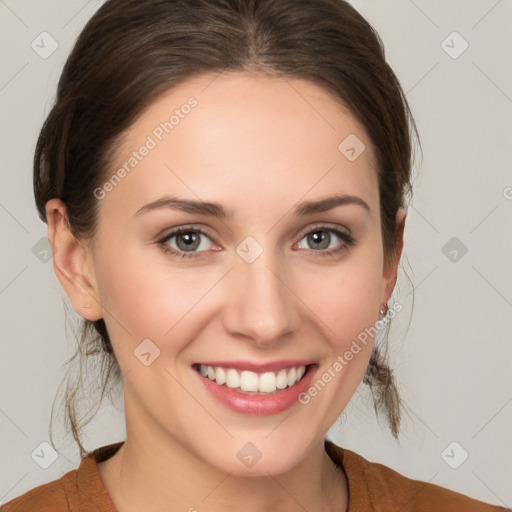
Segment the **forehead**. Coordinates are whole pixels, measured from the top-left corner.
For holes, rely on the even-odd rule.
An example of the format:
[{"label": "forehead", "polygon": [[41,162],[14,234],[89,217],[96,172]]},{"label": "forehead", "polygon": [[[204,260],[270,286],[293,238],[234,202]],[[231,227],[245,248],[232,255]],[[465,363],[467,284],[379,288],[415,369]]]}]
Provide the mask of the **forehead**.
[{"label": "forehead", "polygon": [[249,208],[264,201],[268,206],[291,206],[303,199],[311,199],[335,192],[358,195],[370,203],[376,203],[378,193],[373,148],[361,123],[324,88],[303,79],[271,78],[258,74],[223,73],[197,76],[162,94],[145,109],[129,129],[109,171],[110,176],[123,167],[127,171],[107,195],[103,208],[113,207],[127,209],[134,212],[142,205],[166,193],[196,199],[213,200],[229,205],[230,209]]}]

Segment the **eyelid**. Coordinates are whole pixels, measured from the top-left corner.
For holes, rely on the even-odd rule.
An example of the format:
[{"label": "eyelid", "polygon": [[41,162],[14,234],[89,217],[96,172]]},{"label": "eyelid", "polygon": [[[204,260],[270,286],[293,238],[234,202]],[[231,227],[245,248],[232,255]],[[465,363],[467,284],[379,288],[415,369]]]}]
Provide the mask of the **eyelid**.
[{"label": "eyelid", "polygon": [[171,228],[167,228],[161,231],[155,238],[157,241],[168,240],[172,236],[179,234],[179,232],[190,230],[191,231],[196,231],[202,233],[207,236],[213,241],[217,238],[211,233],[210,229],[202,225],[187,224],[183,224]]},{"label": "eyelid", "polygon": [[300,239],[314,230],[331,229],[339,231],[344,230],[343,232],[348,236],[351,236],[352,234],[350,230],[344,226],[337,224],[326,222],[317,222],[319,223],[314,223],[305,228],[299,232],[296,236],[300,237]]}]

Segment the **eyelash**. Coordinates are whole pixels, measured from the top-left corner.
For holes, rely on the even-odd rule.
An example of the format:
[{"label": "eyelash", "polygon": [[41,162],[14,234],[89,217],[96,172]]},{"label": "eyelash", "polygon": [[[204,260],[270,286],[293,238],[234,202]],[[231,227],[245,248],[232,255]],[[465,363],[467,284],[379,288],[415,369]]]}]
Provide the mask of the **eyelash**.
[{"label": "eyelash", "polygon": [[[343,244],[341,248],[318,251],[310,250],[318,254],[314,257],[335,257],[340,253],[348,251],[352,247],[356,245],[356,239],[350,234],[346,233],[334,228],[323,225],[318,225],[305,232],[300,235],[299,241],[310,234],[322,231],[335,234],[338,237],[343,240]],[[165,254],[169,254],[177,259],[193,259],[201,256],[204,251],[201,251],[188,253],[184,251],[178,251],[170,247],[167,243],[170,239],[179,234],[192,232],[201,234],[211,239],[210,235],[206,232],[198,228],[185,226],[176,229],[157,242],[159,246]]]}]

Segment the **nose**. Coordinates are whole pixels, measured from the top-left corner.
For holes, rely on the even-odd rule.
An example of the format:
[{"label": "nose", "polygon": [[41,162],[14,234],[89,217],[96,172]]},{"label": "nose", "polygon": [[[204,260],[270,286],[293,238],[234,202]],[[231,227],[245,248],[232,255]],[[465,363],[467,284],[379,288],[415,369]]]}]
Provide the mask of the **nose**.
[{"label": "nose", "polygon": [[298,308],[298,300],[293,291],[292,283],[287,282],[290,278],[290,272],[283,271],[274,258],[266,257],[264,251],[255,262],[249,263],[242,260],[238,261],[230,275],[230,284],[227,291],[231,296],[227,313],[224,317],[226,330],[233,336],[243,338],[262,348],[272,348],[286,336],[297,330],[300,319]]}]

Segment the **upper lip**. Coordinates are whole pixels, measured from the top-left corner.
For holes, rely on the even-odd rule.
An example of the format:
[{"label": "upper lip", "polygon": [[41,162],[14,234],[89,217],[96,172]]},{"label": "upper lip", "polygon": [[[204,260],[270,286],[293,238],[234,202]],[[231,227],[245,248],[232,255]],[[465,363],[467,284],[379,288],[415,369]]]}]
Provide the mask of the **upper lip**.
[{"label": "upper lip", "polygon": [[197,363],[197,365],[201,364],[207,366],[229,368],[237,369],[241,371],[251,371],[256,373],[260,373],[276,371],[293,367],[307,366],[315,363],[311,360],[280,360],[262,364],[258,364],[250,361],[208,361]]}]

